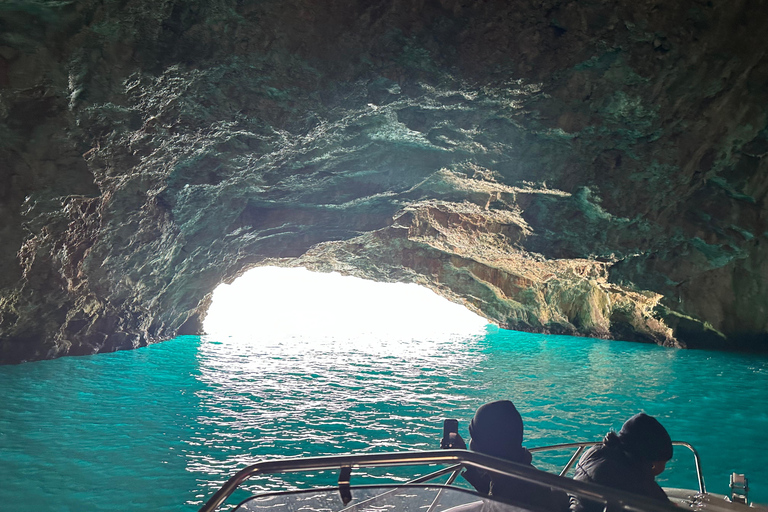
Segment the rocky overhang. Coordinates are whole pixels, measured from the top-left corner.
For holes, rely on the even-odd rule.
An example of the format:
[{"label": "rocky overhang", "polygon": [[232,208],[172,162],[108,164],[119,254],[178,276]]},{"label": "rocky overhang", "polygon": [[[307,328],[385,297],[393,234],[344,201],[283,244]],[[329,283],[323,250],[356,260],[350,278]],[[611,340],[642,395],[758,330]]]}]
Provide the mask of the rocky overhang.
[{"label": "rocky overhang", "polygon": [[214,288],[259,265],[301,266],[379,280],[420,283],[509,329],[650,342],[675,347],[765,350],[768,346],[768,243],[767,208],[768,7],[764,1],[550,1],[151,0],[11,0],[0,4],[0,360],[6,363],[133,348],[200,330]]}]

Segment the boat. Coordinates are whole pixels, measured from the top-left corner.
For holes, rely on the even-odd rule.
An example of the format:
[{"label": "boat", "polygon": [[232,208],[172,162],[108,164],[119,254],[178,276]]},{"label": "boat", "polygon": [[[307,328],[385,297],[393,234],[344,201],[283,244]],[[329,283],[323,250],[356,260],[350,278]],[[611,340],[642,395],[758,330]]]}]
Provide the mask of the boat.
[{"label": "boat", "polygon": [[[680,512],[680,507],[703,512],[768,512],[768,507],[748,502],[748,482],[743,476],[734,474],[731,479],[732,496],[726,496],[707,492],[702,473],[699,455],[690,444],[678,441],[672,444],[687,448],[692,452],[698,480],[698,489],[664,488],[671,501],[665,502],[586,482],[573,480],[567,476],[586,448],[593,446],[594,442],[569,443],[530,448],[531,453],[553,451],[566,452],[567,462],[556,472],[543,471],[471,451],[458,449],[355,454],[269,460],[250,465],[234,475],[200,508],[198,512],[216,512],[224,506],[235,512],[555,512],[539,509],[515,500],[503,500],[480,494],[457,477],[467,468],[474,468],[564,493],[582,500],[598,503],[604,512]],[[274,484],[276,475],[305,474],[285,489],[265,491],[263,486],[248,486],[252,479],[265,478]]]}]

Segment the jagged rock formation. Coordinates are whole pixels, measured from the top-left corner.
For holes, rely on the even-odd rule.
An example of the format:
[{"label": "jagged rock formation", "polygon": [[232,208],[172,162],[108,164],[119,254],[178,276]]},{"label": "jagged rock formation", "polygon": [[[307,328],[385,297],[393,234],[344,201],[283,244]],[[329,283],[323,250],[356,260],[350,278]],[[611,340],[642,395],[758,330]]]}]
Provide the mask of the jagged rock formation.
[{"label": "jagged rock formation", "polygon": [[199,330],[214,286],[257,264],[301,265],[379,279],[420,282],[509,328],[654,342],[672,346],[766,349],[768,342],[767,158],[768,70],[765,1],[499,1],[425,0],[419,1],[185,0],[13,0],[0,5],[0,300],[0,363],[131,348]]}]

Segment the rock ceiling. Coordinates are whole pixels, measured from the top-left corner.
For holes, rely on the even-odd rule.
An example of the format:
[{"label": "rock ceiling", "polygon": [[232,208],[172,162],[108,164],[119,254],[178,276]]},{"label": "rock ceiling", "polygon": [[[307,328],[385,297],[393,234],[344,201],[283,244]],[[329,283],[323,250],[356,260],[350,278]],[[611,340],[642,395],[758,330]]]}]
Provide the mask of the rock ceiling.
[{"label": "rock ceiling", "polygon": [[721,349],[768,348],[767,166],[768,50],[766,1],[633,1],[291,0],[14,0],[0,5],[0,363],[133,348],[199,330],[214,287],[257,265],[303,266],[381,280],[418,282],[508,328]]}]

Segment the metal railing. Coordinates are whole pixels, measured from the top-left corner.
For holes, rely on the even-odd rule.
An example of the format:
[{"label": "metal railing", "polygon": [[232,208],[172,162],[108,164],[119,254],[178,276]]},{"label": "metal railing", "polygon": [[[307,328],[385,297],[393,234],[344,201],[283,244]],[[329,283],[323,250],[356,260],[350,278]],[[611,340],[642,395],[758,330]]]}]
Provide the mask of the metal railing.
[{"label": "metal railing", "polygon": [[[598,443],[592,442],[578,442],[576,443],[568,443],[531,448],[528,450],[532,453],[561,450],[576,448],[576,450],[570,458],[567,464],[561,470],[559,476],[565,476],[568,472],[579,459],[585,449],[593,446]],[[699,489],[700,494],[706,493],[706,488],[703,476],[699,454],[693,446],[686,442],[678,441],[672,441],[673,446],[681,446],[690,450],[693,454]]]},{"label": "metal railing", "polygon": [[[475,452],[464,450],[436,450],[395,453],[386,453],[283,459],[260,462],[245,468],[229,479],[198,512],[212,512],[218,509],[237,488],[249,478],[259,475],[305,471],[344,470],[348,473],[352,469],[383,467],[444,465],[449,466],[399,486],[420,484],[449,473],[455,473],[462,468],[474,468],[522,481],[561,491],[581,498],[602,503],[605,510],[613,512],[680,512],[673,504],[589,483],[574,480]],[[596,443],[575,443],[556,446],[560,448],[590,446]],[[530,451],[541,451],[556,448],[552,446],[536,448]]]}]

